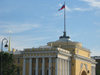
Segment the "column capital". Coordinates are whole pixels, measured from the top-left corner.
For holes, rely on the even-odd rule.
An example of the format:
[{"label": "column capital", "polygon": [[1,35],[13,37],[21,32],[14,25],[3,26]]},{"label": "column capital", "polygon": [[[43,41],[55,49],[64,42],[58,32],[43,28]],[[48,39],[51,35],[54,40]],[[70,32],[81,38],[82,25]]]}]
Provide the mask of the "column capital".
[{"label": "column capital", "polygon": [[68,59],[68,61],[71,61],[71,59]]},{"label": "column capital", "polygon": [[51,58],[53,57],[48,57]]},{"label": "column capital", "polygon": [[45,59],[45,57],[42,57],[42,59]]}]

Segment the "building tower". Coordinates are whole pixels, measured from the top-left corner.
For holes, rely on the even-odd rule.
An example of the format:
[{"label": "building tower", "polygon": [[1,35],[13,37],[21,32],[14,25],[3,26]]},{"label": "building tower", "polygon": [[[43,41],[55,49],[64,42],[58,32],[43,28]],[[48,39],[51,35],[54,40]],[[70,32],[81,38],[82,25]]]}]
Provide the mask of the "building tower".
[{"label": "building tower", "polygon": [[11,31],[9,31],[9,44],[8,51],[11,51]]}]

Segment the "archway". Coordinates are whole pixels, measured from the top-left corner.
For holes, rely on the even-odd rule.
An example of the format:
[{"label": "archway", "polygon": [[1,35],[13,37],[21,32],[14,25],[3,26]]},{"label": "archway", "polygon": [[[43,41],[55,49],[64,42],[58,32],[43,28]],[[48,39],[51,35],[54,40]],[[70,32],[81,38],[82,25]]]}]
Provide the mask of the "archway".
[{"label": "archway", "polygon": [[81,75],[87,75],[85,71],[83,71]]}]

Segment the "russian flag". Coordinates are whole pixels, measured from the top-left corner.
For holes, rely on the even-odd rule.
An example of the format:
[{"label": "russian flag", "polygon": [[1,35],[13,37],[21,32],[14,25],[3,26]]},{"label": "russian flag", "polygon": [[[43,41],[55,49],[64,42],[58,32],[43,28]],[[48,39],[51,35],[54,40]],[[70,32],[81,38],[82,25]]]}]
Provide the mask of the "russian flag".
[{"label": "russian flag", "polygon": [[58,10],[59,11],[65,8],[65,4]]}]

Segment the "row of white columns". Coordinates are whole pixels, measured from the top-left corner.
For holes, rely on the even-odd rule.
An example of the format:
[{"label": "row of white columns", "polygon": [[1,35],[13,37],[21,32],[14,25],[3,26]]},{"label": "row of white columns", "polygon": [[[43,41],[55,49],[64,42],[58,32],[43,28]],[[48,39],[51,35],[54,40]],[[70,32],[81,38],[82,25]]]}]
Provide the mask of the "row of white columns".
[{"label": "row of white columns", "polygon": [[[61,59],[59,59],[59,65],[60,63],[59,70],[59,75],[71,75],[71,62],[69,60]],[[62,60],[62,64],[61,65],[61,60]]]},{"label": "row of white columns", "polygon": [[[60,66],[60,73],[59,73],[60,75],[69,75],[69,62],[66,60],[64,61],[64,59],[62,60],[62,65],[61,65],[61,59],[59,59],[60,60],[60,65],[59,66]],[[42,58],[42,75],[45,75],[45,58]],[[32,58],[29,59],[29,75],[32,75]],[[57,57],[55,62],[56,64],[55,64],[55,75],[58,75],[58,58]],[[26,71],[25,70],[26,69],[26,59],[25,58],[23,59],[23,75],[27,75],[25,74]],[[51,62],[51,57],[49,58],[49,72],[48,72],[48,75],[51,75],[51,67],[52,65],[51,64],[52,62]],[[38,58],[36,58],[36,70],[35,70],[36,72],[35,72],[35,75],[38,75]],[[63,74],[61,74],[61,66],[63,66],[62,70],[63,69],[62,72],[63,72]],[[64,69],[68,71],[64,71]],[[66,68],[65,66],[67,66]],[[68,69],[68,70],[67,69]]]}]

